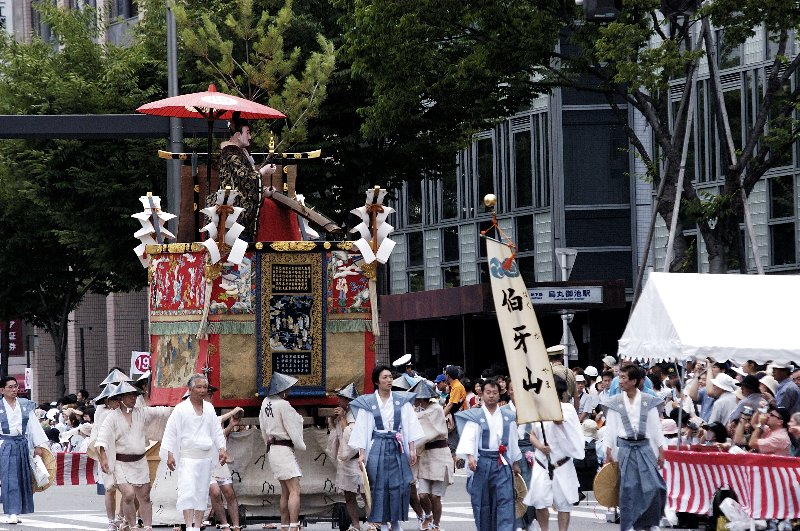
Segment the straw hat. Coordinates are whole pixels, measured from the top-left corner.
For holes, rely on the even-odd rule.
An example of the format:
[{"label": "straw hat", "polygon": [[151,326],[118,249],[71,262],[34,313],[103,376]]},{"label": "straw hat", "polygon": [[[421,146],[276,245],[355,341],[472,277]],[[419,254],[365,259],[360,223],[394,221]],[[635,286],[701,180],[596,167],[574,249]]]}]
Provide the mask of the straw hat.
[{"label": "straw hat", "polygon": [[362,482],[362,491],[364,495],[365,506],[365,510],[366,514],[370,514],[372,505],[372,499],[371,488],[368,475],[364,464],[360,463],[361,476]]},{"label": "straw hat", "polygon": [[267,392],[267,396],[273,396],[287,390],[296,384],[298,380],[297,378],[278,372],[274,372],[270,381],[269,387]]},{"label": "straw hat", "polygon": [[109,384],[116,384],[127,381],[131,381],[131,378],[123,372],[118,369],[113,369],[107,376],[98,386],[105,386]]},{"label": "straw hat", "polygon": [[617,462],[610,462],[603,466],[596,475],[593,484],[594,495],[599,504],[606,507],[618,507],[619,499],[620,479],[619,466]]},{"label": "straw hat", "polygon": [[344,398],[348,400],[353,400],[359,396],[359,394],[356,389],[354,383],[351,383],[336,392],[337,396]]},{"label": "straw hat", "polygon": [[423,380],[421,380],[408,391],[416,394],[416,399],[421,400],[428,400],[437,396],[432,386]]},{"label": "straw hat", "polygon": [[36,482],[35,476],[31,473],[32,488],[33,492],[41,492],[48,489],[52,484],[56,474],[56,459],[50,450],[41,446],[40,448],[43,452],[42,459],[44,464],[48,471],[50,482],[43,487],[39,487]]},{"label": "straw hat", "polygon": [[515,473],[513,482],[514,490],[515,512],[515,517],[518,519],[524,515],[528,508],[523,501],[527,495],[527,487],[523,478],[519,473]]},{"label": "straw hat", "polygon": [[779,384],[771,375],[767,375],[760,378],[760,383],[767,387],[773,396],[776,395]]}]

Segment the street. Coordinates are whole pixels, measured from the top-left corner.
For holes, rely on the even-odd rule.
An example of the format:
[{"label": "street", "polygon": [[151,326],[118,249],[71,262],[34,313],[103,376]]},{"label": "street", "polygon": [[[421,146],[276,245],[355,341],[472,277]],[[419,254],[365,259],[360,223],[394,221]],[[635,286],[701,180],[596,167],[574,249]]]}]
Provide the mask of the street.
[{"label": "street", "polygon": [[[36,512],[31,515],[23,515],[19,525],[0,525],[0,531],[41,529],[56,530],[106,530],[107,522],[103,507],[103,497],[96,495],[96,487],[92,486],[53,486],[46,491],[35,495]],[[462,470],[456,477],[455,482],[449,489],[445,498],[441,527],[446,530],[471,531],[475,529],[472,518],[472,513],[465,487],[465,477]],[[573,511],[570,528],[579,531],[610,531],[619,528],[614,524],[607,524],[605,520],[605,509],[597,505],[591,495]],[[306,529],[313,530],[327,530],[333,528],[329,522],[310,524]],[[411,510],[410,519],[402,528],[406,531],[411,531],[417,528],[416,521]],[[554,513],[551,517],[551,529],[556,529]],[[251,524],[248,529],[260,529],[262,524]],[[167,526],[156,529],[169,529]]]}]

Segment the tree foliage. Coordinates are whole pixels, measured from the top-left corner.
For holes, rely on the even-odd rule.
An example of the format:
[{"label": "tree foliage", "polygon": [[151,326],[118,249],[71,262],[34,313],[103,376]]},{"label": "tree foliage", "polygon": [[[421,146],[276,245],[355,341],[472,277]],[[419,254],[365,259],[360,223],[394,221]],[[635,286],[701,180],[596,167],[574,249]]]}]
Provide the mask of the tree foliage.
[{"label": "tree foliage", "polygon": [[261,101],[287,114],[287,120],[279,131],[279,149],[285,149],[307,139],[307,122],[318,114],[319,108],[326,96],[327,83],[334,68],[335,56],[332,42],[321,33],[315,35],[313,43],[306,42],[304,47],[287,45],[287,35],[290,31],[295,17],[292,0],[288,0],[272,15],[268,9],[258,9],[252,0],[237,0],[215,8],[204,2],[199,4],[176,4],[174,10],[183,46],[197,58],[195,65],[197,71],[220,83],[222,89],[256,101]]},{"label": "tree foliage", "polygon": [[[800,59],[787,57],[791,31],[798,28],[800,13],[792,2],[777,0],[717,0],[689,19],[666,20],[660,12],[660,0],[624,0],[621,17],[608,24],[587,23],[574,3],[560,0],[459,2],[333,0],[347,12],[343,18],[346,48],[353,65],[353,75],[368,85],[369,99],[358,111],[365,119],[362,130],[366,136],[420,150],[425,167],[436,168],[435,160],[443,161],[476,130],[488,128],[500,119],[526,107],[535,95],[561,86],[604,94],[617,115],[639,158],[649,166],[649,177],[658,182],[665,180],[657,211],[669,227],[677,184],[690,91],[686,90],[689,76],[704,56],[716,51],[690,39],[708,16],[716,27],[725,27],[725,46],[738,45],[765,26],[777,48],[756,112],[733,163],[721,129],[716,136],[723,138],[720,181],[724,198],[703,206],[705,198],[687,178],[682,192],[685,205],[676,228],[675,258],[669,268],[679,271],[688,247],[682,231],[696,223],[708,252],[712,272],[724,272],[732,265],[744,266],[739,226],[743,211],[742,188],[747,195],[767,170],[783,163],[798,135],[794,115],[799,90],[787,88]],[[645,146],[650,143],[629,127],[622,103],[638,110],[647,121],[658,148],[655,153]],[[670,89],[683,89],[684,96],[674,117],[670,102]],[[717,124],[721,124],[722,102],[712,99]],[[690,213],[711,213],[713,217],[693,218]]]},{"label": "tree foliage", "polygon": [[[0,224],[4,229],[0,244],[0,272],[5,280],[0,286],[0,314],[6,318],[19,316],[47,330],[56,346],[59,391],[63,392],[68,316],[88,293],[105,293],[143,288],[147,278],[131,251],[136,223],[129,215],[141,209],[137,197],[148,191],[157,192],[163,181],[164,167],[153,154],[156,147],[149,141],[91,141],[49,140],[0,140]],[[56,38],[57,47],[35,38],[30,44],[17,43],[5,37],[0,44],[0,114],[126,113],[145,102],[158,88],[145,81],[154,63],[139,45],[122,48],[94,43],[98,33],[93,11],[62,11],[47,3],[37,5]]]}]

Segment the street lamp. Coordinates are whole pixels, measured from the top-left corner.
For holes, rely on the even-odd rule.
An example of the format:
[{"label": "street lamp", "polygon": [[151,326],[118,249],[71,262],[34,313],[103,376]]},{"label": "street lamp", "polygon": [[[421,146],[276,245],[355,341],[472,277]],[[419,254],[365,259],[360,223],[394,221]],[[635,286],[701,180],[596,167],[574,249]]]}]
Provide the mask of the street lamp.
[{"label": "street lamp", "polygon": [[[567,282],[573,268],[578,252],[575,248],[556,248],[555,253],[558,259],[561,272],[561,278],[562,282]],[[571,313],[565,312],[561,314],[562,322],[562,338],[561,343],[566,347],[564,350],[564,366],[568,367],[568,361],[575,346],[570,337],[569,324],[575,315]]]}]

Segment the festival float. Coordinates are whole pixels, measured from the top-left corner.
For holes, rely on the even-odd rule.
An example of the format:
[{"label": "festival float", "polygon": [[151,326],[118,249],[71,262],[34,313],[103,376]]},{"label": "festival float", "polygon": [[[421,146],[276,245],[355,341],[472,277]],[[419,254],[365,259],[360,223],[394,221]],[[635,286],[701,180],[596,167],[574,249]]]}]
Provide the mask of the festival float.
[{"label": "festival float", "polygon": [[[308,521],[339,518],[343,498],[334,490],[335,460],[325,453],[328,435],[325,416],[336,403],[334,391],[352,383],[361,392],[372,392],[370,373],[375,362],[375,338],[379,333],[376,286],[377,266],[387,261],[395,243],[387,237],[394,229],[385,221],[393,209],[382,204],[387,191],[377,186],[366,191],[364,204],[350,211],[360,219],[354,230],[357,240],[329,240],[316,234],[314,226],[327,233],[342,233],[335,223],[305,204],[295,188],[298,160],[319,158],[319,151],[304,153],[275,153],[270,150],[265,162],[278,164],[276,173],[264,179],[258,241],[246,241],[240,219],[245,209],[236,205],[240,191],[227,187],[212,192],[202,209],[196,172],[193,190],[194,210],[206,217],[195,242],[168,242],[173,237],[164,224],[176,216],[162,210],[159,196],[141,196],[142,211],[133,215],[142,225],[134,236],[141,242],[134,250],[148,274],[148,302],[151,363],[150,405],[173,406],[182,399],[190,375],[203,372],[215,389],[212,402],[216,408],[244,407],[251,428],[232,432],[228,444],[235,492],[249,520],[278,518],[279,482],[273,479],[260,429],[256,428],[258,412],[274,371],[299,378],[288,399],[306,419],[304,434],[307,450],[296,454],[302,470],[302,515]],[[265,106],[213,91],[181,96],[146,105],[138,110],[168,115],[168,108],[178,109],[182,115],[225,120],[236,110],[249,119],[262,117],[248,110]],[[156,470],[153,486],[154,524],[173,524],[182,521],[175,508],[176,480],[161,462]],[[159,152],[164,159],[191,159],[192,155]]]}]

